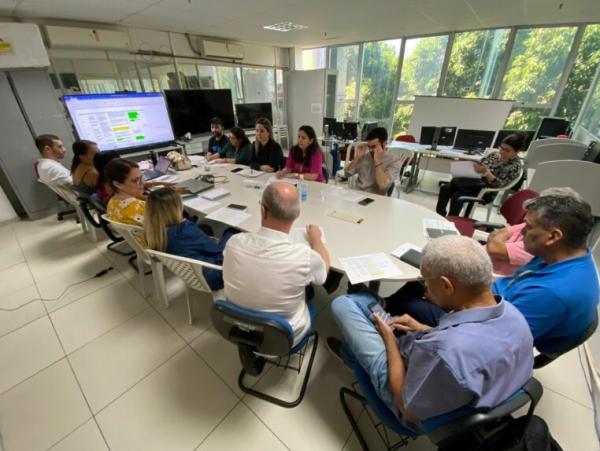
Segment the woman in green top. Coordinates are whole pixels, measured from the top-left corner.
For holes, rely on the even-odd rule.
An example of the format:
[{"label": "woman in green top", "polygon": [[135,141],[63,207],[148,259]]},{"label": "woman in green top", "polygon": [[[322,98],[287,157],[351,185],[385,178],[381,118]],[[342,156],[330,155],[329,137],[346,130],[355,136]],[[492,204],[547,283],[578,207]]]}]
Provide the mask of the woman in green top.
[{"label": "woman in green top", "polygon": [[252,146],[243,129],[236,127],[232,127],[229,132],[229,142],[223,147],[222,151],[218,154],[220,158],[213,161],[217,163],[232,163],[244,165],[249,165],[252,155]]}]

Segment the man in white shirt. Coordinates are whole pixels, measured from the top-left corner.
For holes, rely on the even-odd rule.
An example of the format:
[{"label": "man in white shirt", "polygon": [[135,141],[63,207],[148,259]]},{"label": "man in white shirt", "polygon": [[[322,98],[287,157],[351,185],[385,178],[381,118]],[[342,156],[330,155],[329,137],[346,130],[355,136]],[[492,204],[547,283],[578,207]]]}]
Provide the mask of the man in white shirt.
[{"label": "man in white shirt", "polygon": [[322,241],[319,227],[312,225],[307,226],[306,233],[310,246],[292,241],[289,234],[294,222],[300,214],[300,203],[297,190],[293,185],[283,182],[276,182],[269,185],[264,191],[261,202],[261,227],[257,233],[239,233],[230,238],[224,251],[223,277],[226,298],[233,303],[245,308],[280,315],[289,322],[294,332],[294,345],[298,343],[310,329],[311,320],[305,297],[305,287],[312,283],[321,285],[325,282],[330,265],[330,257]]},{"label": "man in white shirt", "polygon": [[49,134],[39,135],[35,140],[35,144],[43,158],[37,160],[36,170],[39,178],[42,182],[55,186],[72,186],[72,177],[70,171],[60,162],[64,157],[66,149],[59,137]]}]

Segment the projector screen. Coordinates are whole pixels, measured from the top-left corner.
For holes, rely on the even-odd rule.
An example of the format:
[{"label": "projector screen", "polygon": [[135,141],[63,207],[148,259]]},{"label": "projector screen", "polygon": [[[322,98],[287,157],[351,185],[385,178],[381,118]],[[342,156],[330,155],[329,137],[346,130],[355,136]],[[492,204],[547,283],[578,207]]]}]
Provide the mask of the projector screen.
[{"label": "projector screen", "polygon": [[78,138],[96,142],[101,151],[112,151],[134,150],[143,147],[149,148],[172,141],[174,137],[164,98],[161,93],[123,93],[117,94],[64,95],[64,101],[76,130]]}]

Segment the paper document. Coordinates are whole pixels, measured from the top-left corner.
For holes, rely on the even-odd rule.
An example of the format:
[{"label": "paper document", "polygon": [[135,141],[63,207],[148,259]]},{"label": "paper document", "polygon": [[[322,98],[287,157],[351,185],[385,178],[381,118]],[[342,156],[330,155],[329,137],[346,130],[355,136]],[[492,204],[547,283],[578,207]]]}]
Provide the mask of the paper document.
[{"label": "paper document", "polygon": [[241,210],[224,207],[213,212],[206,216],[206,219],[209,219],[227,224],[235,227],[252,216],[248,213]]},{"label": "paper document", "polygon": [[364,193],[362,192],[347,189],[340,187],[338,187],[328,192],[328,196],[337,197],[343,200],[350,202],[358,202],[366,197]]},{"label": "paper document", "polygon": [[409,250],[411,249],[415,250],[419,252],[422,252],[422,248],[411,243],[404,243],[392,251],[391,254],[396,257],[399,258],[403,255]]},{"label": "paper document", "polygon": [[209,165],[212,167],[226,167],[231,166],[231,163],[215,163],[216,160],[213,160],[214,161],[209,163]]},{"label": "paper document", "polygon": [[184,206],[188,207],[194,210],[204,213],[220,205],[220,203],[215,201],[209,200],[198,196],[194,196],[194,197],[188,200],[184,200]]},{"label": "paper document", "polygon": [[[306,231],[306,227],[295,227],[290,232],[290,237],[294,242],[299,243],[304,243],[309,245],[308,237]],[[322,227],[319,227],[321,234],[321,242],[326,243],[325,233]]]},{"label": "paper document", "polygon": [[366,255],[339,259],[342,266],[351,284],[356,284],[373,280],[381,279],[394,278],[399,276],[403,273],[385,253],[376,253]]},{"label": "paper document", "polygon": [[452,222],[444,220],[440,220],[428,218],[423,218],[423,226],[424,236],[430,238],[435,238],[446,235],[458,235],[459,233],[455,226]]},{"label": "paper document", "polygon": [[205,158],[204,156],[200,155],[188,155],[188,157],[190,160],[192,164],[198,165],[204,163],[206,159]]},{"label": "paper document", "polygon": [[458,161],[451,163],[451,173],[453,177],[472,178],[476,179],[481,178],[481,174],[476,172],[474,166],[474,162],[468,161]]},{"label": "paper document", "polygon": [[175,183],[179,181],[178,175],[167,174],[156,178],[151,181],[153,182],[174,183]]},{"label": "paper document", "polygon": [[270,184],[276,182],[283,182],[288,183],[293,185],[297,185],[300,181],[299,179],[294,179],[288,178],[282,177],[284,178],[278,178],[274,175],[268,179],[267,183]]},{"label": "paper document", "polygon": [[223,188],[213,188],[212,190],[206,191],[202,193],[202,197],[206,199],[213,200],[223,197],[231,193],[227,190]]},{"label": "paper document", "polygon": [[238,174],[245,177],[257,177],[263,174],[264,174],[264,172],[259,170],[255,170],[250,168],[246,168],[241,171],[240,171],[236,173]]}]

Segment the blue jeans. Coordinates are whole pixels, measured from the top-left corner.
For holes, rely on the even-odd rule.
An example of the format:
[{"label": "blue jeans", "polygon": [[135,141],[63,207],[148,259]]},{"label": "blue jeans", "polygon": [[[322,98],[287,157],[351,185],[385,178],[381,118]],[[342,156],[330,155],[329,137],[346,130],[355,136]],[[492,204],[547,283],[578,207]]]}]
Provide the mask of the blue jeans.
[{"label": "blue jeans", "polygon": [[398,410],[394,403],[394,399],[389,385],[386,349],[383,340],[371,319],[372,314],[368,307],[372,302],[378,300],[371,292],[360,292],[353,294],[340,296],[333,301],[331,305],[333,317],[341,330],[344,338],[344,344],[342,348],[342,357],[350,367],[359,364],[368,375],[377,395],[394,414],[399,416]]}]

